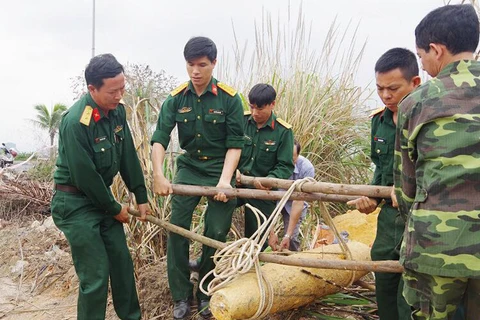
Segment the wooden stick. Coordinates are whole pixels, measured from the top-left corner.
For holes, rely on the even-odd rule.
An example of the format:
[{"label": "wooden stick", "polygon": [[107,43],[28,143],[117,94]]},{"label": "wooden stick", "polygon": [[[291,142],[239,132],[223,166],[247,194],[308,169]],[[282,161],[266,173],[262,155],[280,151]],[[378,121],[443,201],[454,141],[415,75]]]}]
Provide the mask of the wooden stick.
[{"label": "wooden stick", "polygon": [[[283,256],[274,254],[260,253],[259,258],[261,261],[293,266],[308,267],[326,269],[348,270],[399,273],[403,273],[403,268],[398,261],[389,260],[381,261],[363,261],[341,260],[326,260],[299,258],[295,258],[294,256]],[[170,223],[147,214],[146,220],[159,226],[167,230],[178,234],[189,239],[196,241],[216,249],[224,249],[228,244],[202,236],[191,231],[174,225]],[[140,216],[139,212],[129,208],[128,211],[131,215],[138,217]]]},{"label": "wooden stick", "polygon": [[[281,200],[286,191],[274,191],[254,189],[240,189],[236,188],[232,189],[224,189],[213,187],[188,185],[172,184],[173,193],[178,195],[201,196],[208,196],[212,197],[219,192],[224,192],[228,198],[243,198],[271,200]],[[294,192],[290,198],[290,200],[320,201],[337,202],[346,202],[358,198],[352,196],[332,194],[316,193]]]},{"label": "wooden stick", "polygon": [[[339,184],[320,182],[306,182],[301,187],[301,192],[319,193],[358,196],[364,196],[382,198],[391,198],[391,187],[368,185],[357,185]],[[258,181],[263,185],[267,187],[275,188],[288,189],[293,184],[293,180],[287,180],[274,178],[256,177],[241,175],[241,184],[248,185],[253,185],[254,181]]]}]

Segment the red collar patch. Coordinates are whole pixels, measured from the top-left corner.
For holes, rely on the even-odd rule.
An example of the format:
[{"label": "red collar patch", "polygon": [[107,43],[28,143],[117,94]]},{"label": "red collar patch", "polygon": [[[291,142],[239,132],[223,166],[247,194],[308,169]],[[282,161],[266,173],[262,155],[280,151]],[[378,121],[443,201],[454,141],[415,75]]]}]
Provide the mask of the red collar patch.
[{"label": "red collar patch", "polygon": [[218,92],[217,86],[213,83],[212,84],[212,89],[211,89],[213,94],[216,96],[217,96]]},{"label": "red collar patch", "polygon": [[95,122],[95,123],[99,121],[101,118],[101,116],[99,112],[98,108],[95,108],[93,111],[93,118]]}]

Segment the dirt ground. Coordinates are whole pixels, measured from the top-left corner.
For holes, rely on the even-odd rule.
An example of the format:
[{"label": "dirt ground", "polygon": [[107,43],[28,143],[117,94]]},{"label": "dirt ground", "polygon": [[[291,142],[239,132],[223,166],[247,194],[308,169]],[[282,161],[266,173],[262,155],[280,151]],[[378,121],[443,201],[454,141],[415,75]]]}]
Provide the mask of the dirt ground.
[{"label": "dirt ground", "polygon": [[[76,319],[76,302],[78,290],[78,281],[73,266],[67,241],[64,236],[54,225],[51,217],[45,217],[39,221],[24,223],[10,223],[0,219],[0,319],[11,320],[23,319],[36,320],[59,320]],[[165,260],[150,264],[144,269],[136,270],[138,292],[145,320],[172,319],[172,303],[168,288]],[[318,318],[305,316],[309,312],[291,311],[281,314],[270,316],[269,320],[297,319],[305,320]],[[106,320],[118,319],[114,311],[110,295],[106,313]],[[365,319],[351,316],[346,314],[344,319]],[[339,312],[331,313],[338,318],[343,313]]]}]

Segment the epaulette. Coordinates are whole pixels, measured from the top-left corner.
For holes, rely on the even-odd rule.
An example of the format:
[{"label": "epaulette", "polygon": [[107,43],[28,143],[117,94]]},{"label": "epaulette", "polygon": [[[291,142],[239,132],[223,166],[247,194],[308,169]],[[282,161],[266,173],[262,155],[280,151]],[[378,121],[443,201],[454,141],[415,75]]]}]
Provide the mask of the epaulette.
[{"label": "epaulette", "polygon": [[219,87],[220,88],[231,96],[236,96],[234,95],[238,92],[236,90],[229,86],[223,83],[217,83],[217,87]]},{"label": "epaulette", "polygon": [[252,114],[250,110],[244,110],[244,116],[250,116]]},{"label": "epaulette", "polygon": [[85,126],[89,126],[92,115],[93,109],[91,106],[87,105],[84,110],[82,114],[80,119],[80,123],[84,124]]},{"label": "epaulette", "polygon": [[176,88],[172,91],[171,92],[170,94],[172,97],[183,91],[188,86],[188,82],[186,82],[182,84]]},{"label": "epaulette", "polygon": [[369,116],[370,118],[384,111],[386,107],[381,107],[377,109],[372,112]]},{"label": "epaulette", "polygon": [[276,118],[277,122],[283,126],[288,129],[291,129],[292,127],[293,126],[282,119],[280,118]]}]

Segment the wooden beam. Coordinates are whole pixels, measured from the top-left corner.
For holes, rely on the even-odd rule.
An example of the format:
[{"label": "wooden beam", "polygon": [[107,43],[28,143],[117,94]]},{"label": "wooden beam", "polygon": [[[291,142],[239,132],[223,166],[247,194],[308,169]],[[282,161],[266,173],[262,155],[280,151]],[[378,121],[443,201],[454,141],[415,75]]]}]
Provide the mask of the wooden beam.
[{"label": "wooden beam", "polygon": [[[290,257],[279,254],[265,253],[260,253],[259,258],[261,261],[279,264],[303,267],[319,268],[324,269],[351,270],[396,273],[403,273],[403,268],[398,261],[387,260],[383,261],[363,261],[341,260],[326,260]],[[151,215],[148,215],[146,220],[172,232],[176,233],[182,236],[220,250],[226,247],[227,244],[198,234],[186,229],[174,225],[166,221],[157,218]],[[128,212],[132,215],[139,217],[140,216],[138,212],[129,208]]]},{"label": "wooden beam", "polygon": [[[302,185],[301,190],[302,192],[331,194],[357,196],[365,196],[377,198],[390,198],[391,196],[392,187],[377,186],[371,185],[358,185],[338,184],[322,182],[307,182]],[[292,185],[294,181],[274,178],[256,177],[241,175],[240,183],[244,185],[253,185],[254,180],[259,181],[264,186],[279,189],[287,189]]]}]

